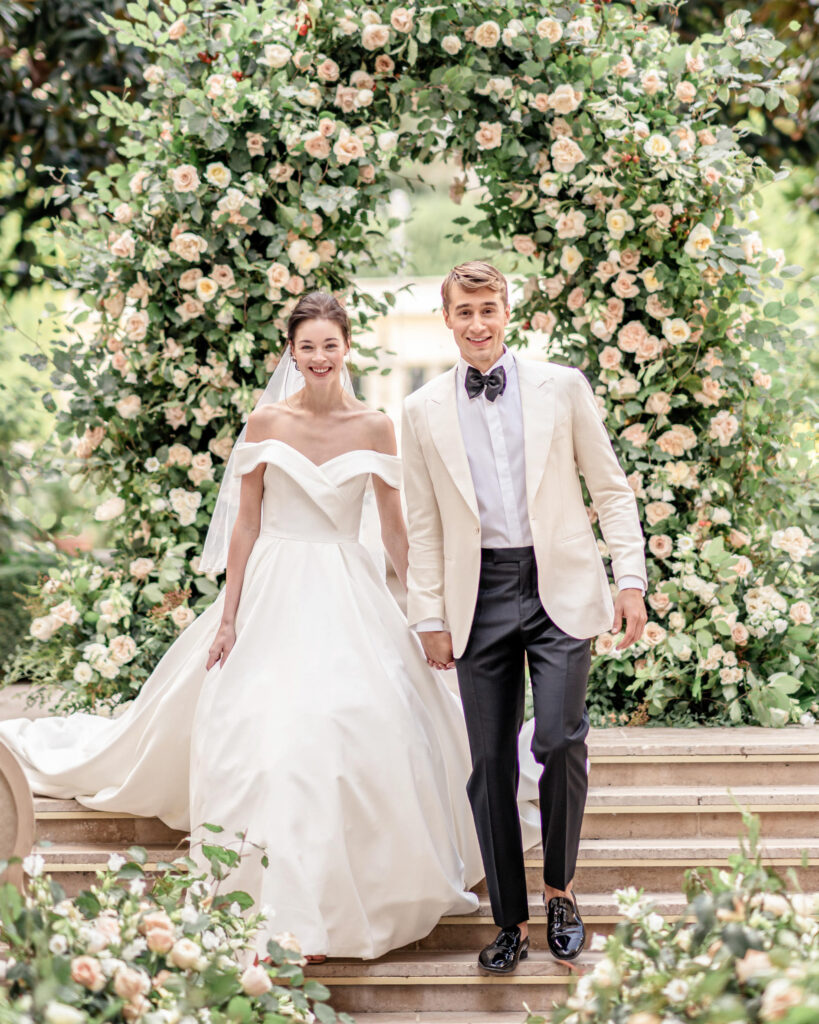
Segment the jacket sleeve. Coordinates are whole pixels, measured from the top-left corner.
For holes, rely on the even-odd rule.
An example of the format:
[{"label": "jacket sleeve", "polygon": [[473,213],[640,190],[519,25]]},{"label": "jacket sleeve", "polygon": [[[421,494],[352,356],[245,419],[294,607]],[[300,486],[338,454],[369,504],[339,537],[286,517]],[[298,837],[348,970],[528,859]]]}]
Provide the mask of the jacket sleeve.
[{"label": "jacket sleeve", "polygon": [[572,406],[572,427],[575,458],[591,495],[605,542],[609,550],[615,580],[628,576],[638,577],[647,590],[647,576],[644,552],[644,539],[640,523],[636,499],[613,449],[608,433],[602,421],[590,384],[581,371],[575,370],[571,376],[574,390]]},{"label": "jacket sleeve", "polygon": [[443,534],[440,512],[428,468],[412,422],[412,416],[405,402],[402,420],[402,450],[404,486],[407,507],[409,551],[407,610],[408,623],[411,627],[427,619],[445,620],[443,588],[444,577]]}]

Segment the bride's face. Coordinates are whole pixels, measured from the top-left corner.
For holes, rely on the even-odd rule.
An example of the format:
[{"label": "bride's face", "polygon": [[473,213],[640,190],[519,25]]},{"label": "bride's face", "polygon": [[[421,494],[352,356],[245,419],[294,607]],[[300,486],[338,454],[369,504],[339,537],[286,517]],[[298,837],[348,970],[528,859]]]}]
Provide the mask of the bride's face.
[{"label": "bride's face", "polygon": [[345,356],[349,350],[349,346],[340,327],[333,320],[317,319],[304,322],[297,329],[292,345],[293,356],[299,370],[304,374],[306,386],[315,386],[326,387],[340,384]]}]

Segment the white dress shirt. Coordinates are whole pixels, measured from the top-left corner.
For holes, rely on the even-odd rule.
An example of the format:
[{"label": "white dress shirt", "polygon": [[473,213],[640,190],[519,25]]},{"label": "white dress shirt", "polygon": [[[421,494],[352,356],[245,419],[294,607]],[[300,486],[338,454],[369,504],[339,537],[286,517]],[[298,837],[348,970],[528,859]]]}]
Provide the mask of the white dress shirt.
[{"label": "white dress shirt", "polygon": [[[469,364],[462,358],[458,361],[455,379],[458,416],[478,506],[482,548],[532,547],[533,541],[529,523],[525,473],[523,418],[516,362],[513,354],[505,346],[503,354],[488,372],[502,366],[506,374],[506,389],[494,402],[487,400],[485,391],[471,399],[464,385]],[[618,589],[635,588],[643,592],[643,585],[639,577],[624,576],[617,581]],[[416,624],[415,629],[420,632],[445,629],[441,620],[427,619]]]}]

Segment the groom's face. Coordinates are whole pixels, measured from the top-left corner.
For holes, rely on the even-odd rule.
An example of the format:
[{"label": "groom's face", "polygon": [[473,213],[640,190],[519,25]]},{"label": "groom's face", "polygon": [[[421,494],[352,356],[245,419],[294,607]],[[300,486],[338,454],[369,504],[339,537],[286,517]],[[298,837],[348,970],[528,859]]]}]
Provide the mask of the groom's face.
[{"label": "groom's face", "polygon": [[503,354],[505,330],[510,318],[510,307],[504,305],[501,293],[487,287],[474,291],[468,291],[454,283],[450,291],[448,308],[444,309],[444,317],[447,327],[452,330],[457,345],[465,361],[485,374]]}]

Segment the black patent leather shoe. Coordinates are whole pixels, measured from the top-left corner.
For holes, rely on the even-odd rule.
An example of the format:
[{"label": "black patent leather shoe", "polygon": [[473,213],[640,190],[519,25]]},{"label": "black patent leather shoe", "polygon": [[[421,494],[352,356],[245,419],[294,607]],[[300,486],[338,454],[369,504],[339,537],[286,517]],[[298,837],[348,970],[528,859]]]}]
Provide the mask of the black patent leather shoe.
[{"label": "black patent leather shoe", "polygon": [[516,968],[519,960],[523,960],[528,957],[529,937],[521,938],[520,927],[514,926],[507,928],[501,929],[494,941],[485,947],[480,953],[478,959],[479,968],[490,973],[504,974],[513,972]]},{"label": "black patent leather shoe", "polygon": [[[586,936],[584,924],[581,918],[573,891],[568,898],[559,896],[551,898],[547,904],[547,940],[550,951],[554,957],[560,960],[571,960],[577,957],[584,947]],[[546,898],[544,893],[544,903],[546,903]]]}]

